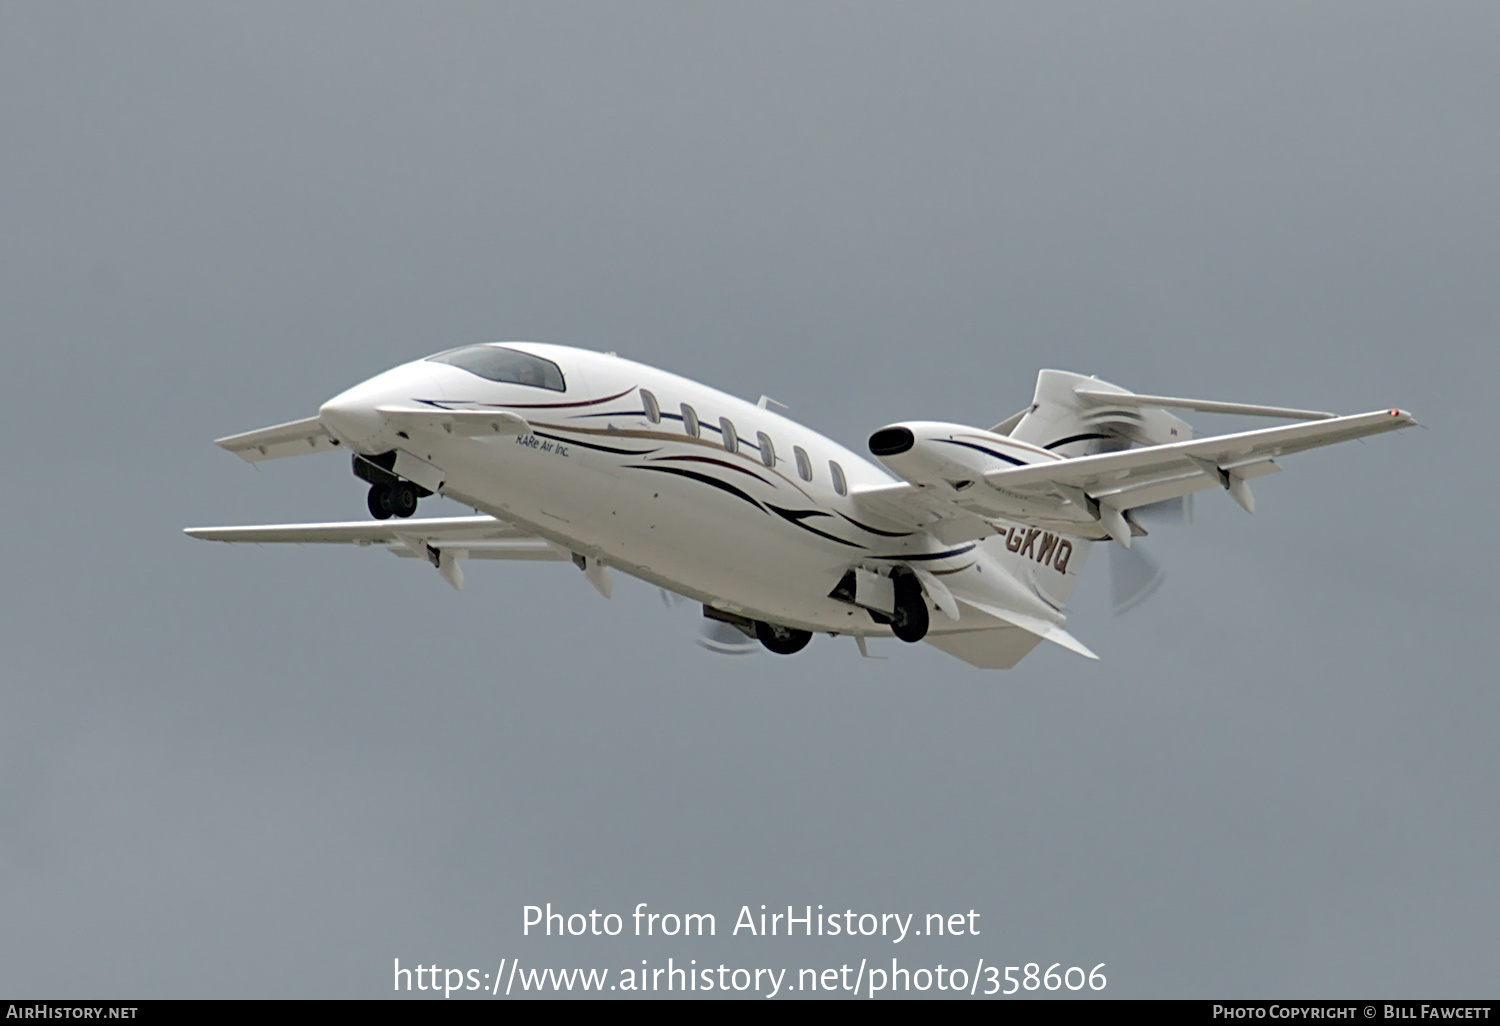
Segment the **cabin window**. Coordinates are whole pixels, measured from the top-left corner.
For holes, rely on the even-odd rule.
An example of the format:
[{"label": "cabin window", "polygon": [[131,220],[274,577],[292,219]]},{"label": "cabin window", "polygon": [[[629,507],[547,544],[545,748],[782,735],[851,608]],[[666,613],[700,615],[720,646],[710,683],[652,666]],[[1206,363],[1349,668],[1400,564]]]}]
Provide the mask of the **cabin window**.
[{"label": "cabin window", "polygon": [[650,422],[654,424],[659,423],[661,419],[660,407],[656,398],[652,392],[643,388],[639,392],[643,403],[645,415]]},{"label": "cabin window", "polygon": [[732,422],[727,418],[721,418],[719,422],[723,444],[726,450],[733,453],[738,451],[738,437]]},{"label": "cabin window", "polygon": [[799,446],[794,446],[793,451],[799,476],[805,481],[811,482],[813,475],[812,463],[805,450]]},{"label": "cabin window", "polygon": [[839,496],[844,496],[848,494],[847,482],[843,470],[839,464],[834,461],[830,461],[829,466],[834,488]]},{"label": "cabin window", "polygon": [[566,390],[565,379],[558,365],[549,360],[499,346],[483,344],[463,347],[428,357],[429,361],[450,364],[492,381],[538,387],[561,392]]},{"label": "cabin window", "polygon": [[699,421],[696,413],[690,405],[683,403],[681,407],[682,420],[685,433],[691,437],[698,438],[701,431]]},{"label": "cabin window", "polygon": [[774,467],[775,461],[775,455],[774,446],[769,436],[764,432],[758,432],[757,437],[761,461],[768,467]]}]

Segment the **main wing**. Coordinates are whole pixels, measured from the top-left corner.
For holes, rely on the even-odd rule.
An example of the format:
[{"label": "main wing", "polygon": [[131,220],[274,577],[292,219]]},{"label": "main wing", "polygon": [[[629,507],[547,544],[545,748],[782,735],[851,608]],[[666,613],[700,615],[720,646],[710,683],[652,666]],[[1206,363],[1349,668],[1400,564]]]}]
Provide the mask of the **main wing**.
[{"label": "main wing", "polygon": [[1086,537],[1110,537],[1128,546],[1133,527],[1123,516],[1127,510],[1219,486],[1249,512],[1255,504],[1246,481],[1281,469],[1274,459],[1309,449],[1416,425],[1411,413],[1395,409],[1348,416],[1327,417],[1296,424],[986,471],[982,485],[951,496],[906,482],[853,490],[854,499],[875,514],[914,527],[979,536],[985,517],[995,517]]},{"label": "main wing", "polygon": [[236,543],[352,544],[360,546],[383,545],[398,557],[427,559],[452,586],[462,589],[463,577],[458,562],[464,558],[539,561],[578,561],[571,553],[495,518],[482,516],[401,520],[188,528],[183,533],[199,539]]}]

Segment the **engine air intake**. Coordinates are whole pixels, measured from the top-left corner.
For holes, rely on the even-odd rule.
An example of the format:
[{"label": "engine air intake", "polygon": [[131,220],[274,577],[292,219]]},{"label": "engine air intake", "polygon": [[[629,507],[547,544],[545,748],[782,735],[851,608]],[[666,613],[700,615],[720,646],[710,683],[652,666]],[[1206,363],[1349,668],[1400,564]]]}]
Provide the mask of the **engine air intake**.
[{"label": "engine air intake", "polygon": [[912,431],[905,427],[896,426],[880,429],[871,435],[868,443],[870,451],[878,457],[893,456],[909,451],[913,447],[915,439]]}]

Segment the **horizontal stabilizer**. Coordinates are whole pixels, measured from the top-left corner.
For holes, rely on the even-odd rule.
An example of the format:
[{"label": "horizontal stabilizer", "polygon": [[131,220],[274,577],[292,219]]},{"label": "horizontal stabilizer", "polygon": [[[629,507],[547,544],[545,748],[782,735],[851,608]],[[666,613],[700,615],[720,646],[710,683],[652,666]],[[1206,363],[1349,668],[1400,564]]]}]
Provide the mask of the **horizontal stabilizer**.
[{"label": "horizontal stabilizer", "polygon": [[1111,392],[1079,388],[1074,390],[1074,394],[1088,402],[1099,405],[1168,408],[1213,413],[1271,417],[1306,420],[1321,420],[1334,418],[1333,413],[1269,406]]},{"label": "horizontal stabilizer", "polygon": [[330,435],[316,416],[304,419],[218,439],[216,444],[250,462],[293,456],[335,449],[341,444]]},{"label": "horizontal stabilizer", "polygon": [[1001,626],[989,629],[955,631],[950,633],[929,633],[924,640],[928,644],[977,668],[997,670],[1012,668],[1042,642],[1040,638],[1017,627]]},{"label": "horizontal stabilizer", "polygon": [[1050,641],[1087,658],[1097,660],[1098,656],[1061,626],[1041,618],[1001,608],[961,596],[960,601],[981,613],[1019,628],[1037,637]]}]

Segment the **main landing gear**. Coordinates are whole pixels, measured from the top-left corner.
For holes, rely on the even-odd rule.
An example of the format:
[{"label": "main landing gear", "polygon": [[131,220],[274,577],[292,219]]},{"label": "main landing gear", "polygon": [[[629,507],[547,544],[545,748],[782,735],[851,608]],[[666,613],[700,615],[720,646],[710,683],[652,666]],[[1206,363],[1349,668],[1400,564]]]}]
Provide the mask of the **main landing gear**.
[{"label": "main landing gear", "polygon": [[412,516],[416,511],[419,498],[416,487],[409,482],[399,481],[393,485],[383,484],[372,484],[367,496],[367,504],[369,511],[374,518],[381,520],[388,519],[392,517],[405,518]]},{"label": "main landing gear", "polygon": [[896,637],[905,642],[913,643],[922,641],[929,629],[929,612],[919,579],[907,567],[899,567],[892,575],[894,590],[894,615],[891,620],[891,628]]},{"label": "main landing gear", "polygon": [[758,640],[771,652],[781,655],[790,655],[800,651],[810,642],[812,636],[811,632],[760,621],[755,621],[755,630]]},{"label": "main landing gear", "polygon": [[[878,580],[874,571],[850,568],[827,597],[862,607],[873,623],[889,627],[898,639],[909,643],[922,642],[929,630],[930,615],[924,589],[918,576],[909,566],[900,565],[893,568],[889,576],[891,588],[891,613],[876,607],[876,603],[883,607],[879,590],[883,583]],[[864,604],[859,601],[859,576],[862,572],[869,580],[865,583],[874,597],[867,600],[870,604]]]}]

